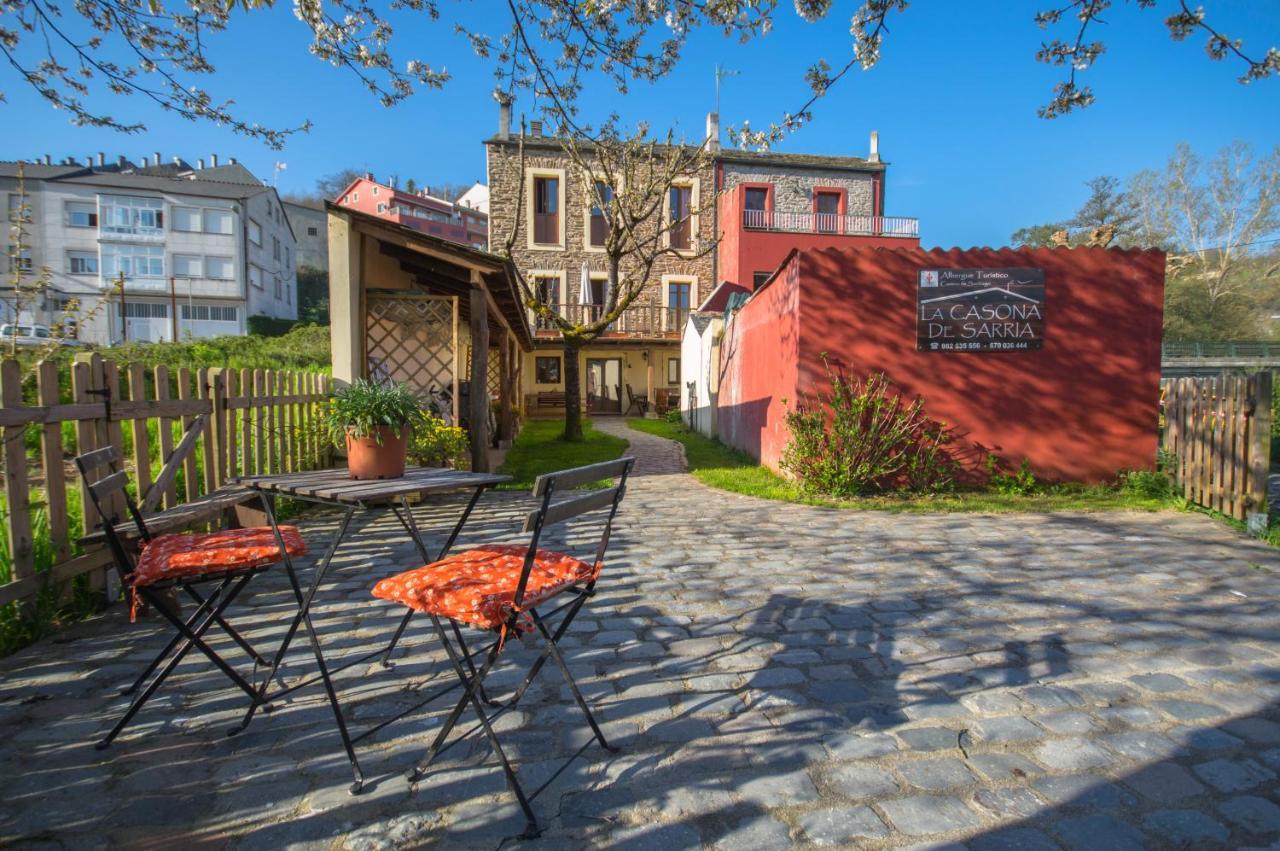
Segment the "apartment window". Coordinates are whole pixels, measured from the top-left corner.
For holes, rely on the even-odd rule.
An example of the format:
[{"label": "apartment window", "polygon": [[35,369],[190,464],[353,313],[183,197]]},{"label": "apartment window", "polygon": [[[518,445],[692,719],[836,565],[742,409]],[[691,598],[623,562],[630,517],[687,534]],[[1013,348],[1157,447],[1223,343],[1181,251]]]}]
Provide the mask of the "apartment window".
[{"label": "apartment window", "polygon": [[127,235],[162,235],[164,226],[163,215],[163,203],[160,199],[131,196],[119,196],[105,195],[100,197],[100,218],[102,230],[108,233]]},{"label": "apartment window", "polygon": [[284,287],[284,291],[286,304],[292,304],[292,290],[293,288],[291,282],[285,282]]},{"label": "apartment window", "polygon": [[20,217],[23,222],[30,222],[32,219],[32,214],[29,195],[24,205],[22,194],[14,193],[8,195],[8,221],[18,221]]},{"label": "apartment window", "polygon": [[261,226],[255,221],[249,218],[248,223],[248,236],[249,240],[253,245],[262,247],[262,233]]},{"label": "apartment window", "polygon": [[608,285],[608,279],[607,275],[600,275],[592,274],[589,278],[591,304],[597,306],[603,306],[605,303],[606,292]]},{"label": "apartment window", "polygon": [[383,213],[386,211],[386,207],[385,203],[378,203],[376,208],[378,213]]},{"label": "apartment window", "polygon": [[291,262],[290,251],[287,245],[283,248],[284,254],[284,261],[286,270],[291,267]]},{"label": "apartment window", "polygon": [[351,195],[351,199],[353,203],[358,202],[359,198],[358,192],[352,192]]},{"label": "apartment window", "polygon": [[8,249],[9,265],[10,271],[21,271],[28,272],[33,270],[33,262],[30,249],[24,248],[19,251],[16,245],[10,245]]},{"label": "apartment window", "polygon": [[667,363],[667,384],[678,386],[680,382],[680,358],[668,358]]},{"label": "apartment window", "polygon": [[665,289],[665,304],[664,329],[678,331],[683,329],[688,316],[693,290],[693,279],[673,279],[663,276],[663,285]]},{"label": "apartment window", "polygon": [[535,294],[539,302],[555,309],[560,303],[560,279],[555,276],[535,276],[534,281]]},{"label": "apartment window", "polygon": [[67,251],[67,273],[75,275],[97,275],[99,270],[98,256],[96,252],[78,251]]},{"label": "apartment window", "polygon": [[91,202],[67,202],[66,207],[66,217],[67,225],[71,227],[85,227],[96,228],[98,224],[98,210],[97,205]]},{"label": "apartment window", "polygon": [[248,268],[248,278],[251,285],[259,289],[263,289],[263,273],[261,268],[251,263]]},{"label": "apartment window", "polygon": [[688,185],[679,185],[670,187],[669,194],[669,218],[668,233],[670,246],[678,250],[689,250],[692,246],[692,187]]},{"label": "apartment window", "polygon": [[282,298],[282,280],[278,275],[274,277],[274,285],[273,289],[274,297],[278,300]]},{"label": "apartment window", "polygon": [[205,273],[208,278],[220,280],[230,280],[234,279],[233,261],[231,257],[217,256],[205,257]]},{"label": "apartment window", "polygon": [[378,186],[374,186],[373,188],[372,186],[372,194],[375,196],[379,195],[379,188]]},{"label": "apartment window", "polygon": [[238,308],[214,305],[194,305],[182,304],[180,308],[180,317],[184,320],[234,322],[238,321]]},{"label": "apartment window", "polygon": [[201,232],[203,228],[202,221],[202,211],[198,208],[174,206],[172,210],[172,222],[174,230],[186,232]]},{"label": "apartment window", "polygon": [[278,237],[273,236],[272,240],[273,246],[273,259],[277,261],[281,261],[281,243]]},{"label": "apartment window", "polygon": [[317,228],[313,227],[307,227],[307,236],[314,237],[318,235]]},{"label": "apartment window", "polygon": [[534,211],[534,243],[539,244],[558,244],[560,240],[559,199],[559,178],[550,176],[535,176],[533,197]]},{"label": "apartment window", "polygon": [[205,209],[203,213],[203,228],[205,233],[228,235],[232,234],[234,229],[234,217],[232,212],[228,210],[212,209]]},{"label": "apartment window", "polygon": [[[590,217],[589,238],[591,247],[603,247],[608,236],[610,225],[607,210],[607,206],[613,197],[613,190],[606,182],[596,180],[595,185],[595,192],[593,196]],[[602,207],[601,202],[606,206]]]},{"label": "apartment window", "polygon": [[557,356],[537,356],[536,361],[536,382],[542,384],[559,384],[561,380],[561,358]]},{"label": "apartment window", "polygon": [[164,319],[169,317],[168,305],[163,303],[152,303],[128,301],[121,305],[123,314],[126,318],[135,319]]},{"label": "apartment window", "polygon": [[101,247],[101,272],[105,279],[113,280],[122,274],[127,278],[164,278],[164,250],[160,247],[103,243]]},{"label": "apartment window", "polygon": [[175,277],[192,278],[201,278],[205,275],[202,256],[174,254],[172,258],[172,273]]},{"label": "apartment window", "polygon": [[768,207],[769,191],[768,187],[747,187],[744,191],[744,218],[743,225],[747,228],[766,228],[769,223]]},{"label": "apartment window", "polygon": [[771,276],[773,272],[766,271],[758,271],[753,273],[753,277],[752,281],[754,289],[761,287]]},{"label": "apartment window", "polygon": [[814,196],[815,229],[821,233],[835,233],[838,229],[840,215],[841,193],[837,191],[815,191]]}]

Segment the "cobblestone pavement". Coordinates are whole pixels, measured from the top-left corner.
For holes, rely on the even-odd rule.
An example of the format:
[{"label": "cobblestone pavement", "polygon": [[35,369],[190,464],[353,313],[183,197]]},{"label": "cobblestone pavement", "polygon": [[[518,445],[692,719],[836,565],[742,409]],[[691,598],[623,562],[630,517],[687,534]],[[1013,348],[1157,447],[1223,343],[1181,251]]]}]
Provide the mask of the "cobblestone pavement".
[{"label": "cobblestone pavement", "polygon": [[686,472],[687,467],[683,448],[679,443],[629,428],[624,419],[615,417],[597,417],[592,422],[597,430],[621,437],[629,441],[630,445],[627,453],[637,458],[632,476],[667,475]]},{"label": "cobblestone pavement", "polygon": [[[547,669],[518,711],[503,715],[497,727],[532,789],[551,781],[534,803],[548,830],[531,848],[858,848],[1079,849],[1280,847],[1280,555],[1197,514],[912,515],[848,512],[766,502],[707,490],[687,475],[637,475],[625,501],[600,592],[564,642],[569,661],[619,754],[590,747],[558,778],[551,773],[588,739],[556,671]],[[164,640],[155,622],[113,611],[0,662],[0,844],[55,848],[210,846],[240,848],[496,847],[523,826],[484,741],[475,734],[445,753],[438,768],[412,788],[403,776],[440,724],[448,698],[420,708],[415,693],[449,680],[424,621],[412,625],[393,671],[365,663],[338,675],[345,710],[355,732],[398,713],[404,716],[360,744],[369,791],[351,798],[347,770],[328,708],[315,688],[299,691],[234,739],[224,735],[244,701],[202,662],[190,661],[108,752],[90,746],[124,707],[118,692]],[[399,612],[367,594],[374,580],[414,561],[390,517],[364,522],[355,545],[343,550],[315,611],[329,657],[335,663],[387,640]],[[238,609],[251,641],[270,647],[290,614],[283,572],[271,571]],[[466,534],[470,542],[511,538],[524,495],[490,494]],[[436,504],[417,513],[438,542],[457,504]],[[310,515],[302,525],[315,551],[334,527],[331,515]],[[511,684],[531,651],[514,641],[497,680]],[[289,682],[310,672],[301,645],[286,668]],[[636,453],[653,459],[644,436],[635,436]],[[569,546],[585,541],[585,529],[567,530]]]}]

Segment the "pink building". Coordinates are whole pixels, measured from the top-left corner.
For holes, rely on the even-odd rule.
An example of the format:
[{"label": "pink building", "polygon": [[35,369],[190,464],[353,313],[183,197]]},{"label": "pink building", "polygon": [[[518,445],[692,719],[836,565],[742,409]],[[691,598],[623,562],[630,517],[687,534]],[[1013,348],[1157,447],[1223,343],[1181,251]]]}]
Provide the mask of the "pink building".
[{"label": "pink building", "polygon": [[430,196],[424,192],[409,192],[396,188],[394,178],[388,183],[379,183],[370,172],[354,181],[334,201],[337,205],[351,208],[413,229],[423,233],[479,248],[488,248],[488,210]]}]

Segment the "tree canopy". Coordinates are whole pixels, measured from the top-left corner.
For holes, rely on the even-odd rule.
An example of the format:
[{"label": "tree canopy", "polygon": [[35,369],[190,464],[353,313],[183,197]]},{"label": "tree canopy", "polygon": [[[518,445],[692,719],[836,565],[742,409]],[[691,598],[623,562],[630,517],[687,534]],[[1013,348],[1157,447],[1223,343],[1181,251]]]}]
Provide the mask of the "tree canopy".
[{"label": "tree canopy", "polygon": [[[405,55],[439,40],[421,31],[397,36],[391,13],[415,12],[441,36],[454,31],[494,67],[498,91],[508,98],[520,90],[533,92],[542,112],[578,132],[578,101],[590,82],[600,82],[624,94],[632,84],[664,78],[679,62],[693,32],[716,29],[729,38],[748,41],[769,32],[780,12],[777,0],[618,0],[608,3],[573,0],[503,0],[487,18],[492,29],[480,30],[460,17],[448,21],[440,0],[395,0],[382,10],[366,0],[295,0],[293,14],[311,30],[310,54],[331,65],[351,72],[382,105],[393,106],[419,89],[437,89],[449,83],[452,75],[428,56]],[[208,55],[208,43],[241,19],[274,4],[274,0],[229,0],[212,4],[194,0],[84,0],[66,6],[45,0],[0,4],[0,50],[12,77],[70,116],[73,123],[135,133],[146,129],[141,119],[118,117],[97,107],[96,94],[135,96],[188,119],[211,121],[280,149],[291,134],[308,130],[309,122],[290,127],[267,126],[235,110],[232,94],[205,87],[216,70]],[[804,75],[804,102],[760,131],[745,122],[729,134],[741,146],[768,147],[810,119],[815,104],[854,68],[874,68],[887,46],[891,20],[907,24],[929,12],[909,9],[907,0],[860,0],[846,23],[853,38],[850,54],[834,62],[818,57]],[[1114,0],[1064,0],[1027,21],[1046,33],[1034,59],[1064,71],[1039,114],[1051,119],[1092,104],[1096,94],[1079,79],[1107,52],[1105,43],[1092,37]],[[1181,0],[1130,0],[1143,10],[1164,10],[1163,29],[1175,40],[1202,38],[1208,58],[1237,63],[1242,84],[1280,74],[1280,48],[1259,49],[1215,27],[1208,13]],[[825,22],[834,17],[832,0],[795,0],[794,11],[806,21]]]}]

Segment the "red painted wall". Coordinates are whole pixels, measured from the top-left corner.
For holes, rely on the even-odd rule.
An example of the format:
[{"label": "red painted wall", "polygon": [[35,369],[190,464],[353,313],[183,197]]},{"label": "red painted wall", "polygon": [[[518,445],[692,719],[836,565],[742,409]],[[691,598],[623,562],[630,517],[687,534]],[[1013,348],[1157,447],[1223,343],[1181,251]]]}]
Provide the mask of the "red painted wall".
[{"label": "red painted wall", "polygon": [[746,307],[735,314],[732,324],[733,336],[727,333],[721,344],[721,378],[717,405],[718,413],[717,428],[721,440],[746,451],[758,458],[777,458],[785,445],[787,432],[783,420],[786,401],[794,403],[798,388],[798,371],[800,363],[800,267],[790,263],[769,285],[757,292]]},{"label": "red painted wall", "polygon": [[[453,208],[448,202],[437,201],[394,189],[361,176],[334,202],[437,237],[464,244],[487,243],[487,219],[478,213],[468,213],[467,208],[459,208],[463,218],[462,222],[447,221],[441,222],[415,216],[406,216],[392,211],[399,205],[424,207],[449,215]],[[372,192],[375,187],[379,190],[377,196]],[[384,205],[383,211],[379,212],[378,205]]]},{"label": "red painted wall", "polygon": [[[1151,469],[1155,459],[1165,255],[1159,252],[1082,249],[821,250],[797,253],[784,273],[798,281],[797,388],[809,395],[829,388],[820,352],[855,378],[883,370],[907,396],[922,396],[929,414],[956,427],[962,440],[957,444],[977,466],[989,451],[1016,465],[1026,458],[1038,476],[1052,480],[1096,482],[1112,479],[1120,469]],[[916,272],[929,268],[985,268],[1017,266],[1042,267],[1046,280],[1045,338],[1042,350],[1015,352],[920,352],[916,350]],[[769,336],[765,316],[777,307],[765,296],[773,283],[749,301],[730,324],[723,349],[726,373],[740,374],[734,359],[758,358],[758,351],[789,357]],[[741,423],[722,439],[751,452],[775,470],[787,437],[779,434],[781,412],[769,407],[767,416]],[[762,390],[748,384],[738,396],[747,407]],[[721,423],[736,416],[721,410]]]},{"label": "red painted wall", "polygon": [[721,238],[717,247],[718,276],[721,281],[728,281],[752,288],[754,272],[774,271],[792,249],[800,250],[829,248],[846,249],[864,247],[919,247],[919,239],[914,237],[882,237],[846,234],[775,232],[744,229],[741,211],[744,195],[743,186],[721,194],[719,201],[719,216]]}]

